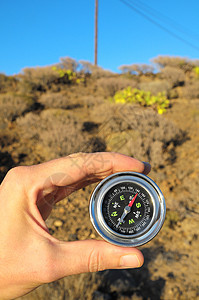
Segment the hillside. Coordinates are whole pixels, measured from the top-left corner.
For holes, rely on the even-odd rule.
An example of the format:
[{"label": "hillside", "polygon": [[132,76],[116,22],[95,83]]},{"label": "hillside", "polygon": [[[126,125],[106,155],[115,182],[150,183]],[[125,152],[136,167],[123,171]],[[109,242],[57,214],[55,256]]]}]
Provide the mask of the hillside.
[{"label": "hillside", "polygon": [[[161,231],[153,241],[141,247],[145,257],[145,265],[139,270],[109,270],[98,273],[75,275],[41,287],[20,299],[72,299],[98,299],[103,300],[114,299],[118,300],[139,299],[199,299],[198,271],[199,261],[198,251],[199,243],[199,230],[198,226],[199,210],[199,91],[199,72],[198,61],[190,61],[184,58],[158,57],[153,61],[159,68],[158,72],[144,65],[121,66],[122,74],[115,74],[96,67],[86,62],[79,63],[69,58],[62,59],[59,64],[43,68],[27,68],[20,74],[13,76],[0,75],[0,182],[12,166],[36,164],[75,152],[117,151],[151,163],[153,169],[149,175],[160,187],[166,199],[167,211],[165,223]],[[55,206],[47,224],[52,235],[64,240],[100,239],[90,223],[88,211],[88,201],[94,185],[74,193]],[[75,222],[79,210],[84,219],[84,224]],[[76,203],[80,197],[83,199],[77,212]]]}]

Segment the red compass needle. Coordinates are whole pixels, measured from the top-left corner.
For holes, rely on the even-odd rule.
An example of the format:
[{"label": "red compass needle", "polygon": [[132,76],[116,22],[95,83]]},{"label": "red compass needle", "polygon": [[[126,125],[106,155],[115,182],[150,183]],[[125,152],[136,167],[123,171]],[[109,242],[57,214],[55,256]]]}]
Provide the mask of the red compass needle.
[{"label": "red compass needle", "polygon": [[128,205],[129,207],[133,207],[132,206],[135,200],[138,195],[138,192],[133,198],[129,204]]}]

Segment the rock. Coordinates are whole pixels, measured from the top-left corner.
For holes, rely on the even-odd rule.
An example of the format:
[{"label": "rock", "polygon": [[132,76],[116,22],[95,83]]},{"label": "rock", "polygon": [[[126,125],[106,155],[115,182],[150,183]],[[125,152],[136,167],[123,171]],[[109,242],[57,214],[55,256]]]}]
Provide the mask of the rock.
[{"label": "rock", "polygon": [[59,209],[59,213],[63,214],[67,211],[62,207],[60,207]]},{"label": "rock", "polygon": [[91,232],[90,237],[91,239],[95,239],[96,237],[96,235],[92,233]]},{"label": "rock", "polygon": [[57,227],[62,227],[63,223],[61,220],[55,220],[54,222],[54,226]]}]

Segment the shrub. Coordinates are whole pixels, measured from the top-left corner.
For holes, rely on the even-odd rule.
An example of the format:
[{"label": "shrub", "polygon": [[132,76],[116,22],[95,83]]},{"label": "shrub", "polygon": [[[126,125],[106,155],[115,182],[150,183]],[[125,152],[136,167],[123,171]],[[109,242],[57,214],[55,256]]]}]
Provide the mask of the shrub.
[{"label": "shrub", "polygon": [[199,98],[199,85],[197,79],[196,81],[190,82],[185,85],[182,90],[182,93],[183,97],[190,99]]},{"label": "shrub", "polygon": [[118,68],[120,70],[124,73],[135,74],[139,75],[148,73],[152,73],[154,70],[153,66],[145,64],[134,64],[130,65],[123,65]]},{"label": "shrub", "polygon": [[184,84],[185,79],[185,75],[183,71],[174,67],[167,66],[163,69],[162,70],[160,74],[160,77],[167,80],[172,86],[173,87],[180,86]]},{"label": "shrub", "polygon": [[100,90],[102,94],[106,97],[113,97],[116,92],[129,86],[130,86],[133,88],[137,87],[137,83],[135,80],[126,78],[120,76],[120,77],[101,78],[96,81],[96,85],[99,92]]},{"label": "shrub", "polygon": [[52,69],[54,71],[58,74],[59,78],[61,78],[65,79],[63,83],[75,83],[80,84],[78,83],[83,83],[85,79],[85,75],[84,77],[82,76],[78,76],[78,73],[75,72],[69,69],[67,69],[61,68],[57,66],[53,66]]},{"label": "shrub", "polygon": [[142,105],[143,106],[150,106],[154,108],[158,111],[159,115],[165,112],[169,105],[169,101],[166,97],[164,93],[158,93],[158,95],[153,95],[148,91],[144,91],[136,89],[133,89],[130,87],[127,88],[122,90],[123,91],[118,91],[113,98],[116,103],[138,103]]},{"label": "shrub", "polygon": [[51,92],[43,94],[42,94],[38,101],[41,104],[46,108],[54,108],[71,109],[76,107],[80,107],[81,105],[73,100],[70,99],[72,98],[68,96],[67,93],[50,93]]},{"label": "shrub", "polygon": [[179,97],[179,91],[177,87],[170,89],[167,95],[168,99],[175,99]]},{"label": "shrub", "polygon": [[195,63],[195,62],[188,59],[188,58],[167,56],[158,56],[157,58],[153,58],[152,61],[154,63],[158,66],[158,68],[162,69],[166,67],[171,67],[180,69],[184,71],[184,72],[191,71]]},{"label": "shrub", "polygon": [[99,127],[99,136],[105,139],[108,151],[120,152],[127,155],[135,157],[141,160],[148,161],[152,164],[153,169],[175,161],[176,155],[175,149],[176,149],[175,145],[182,143],[185,138],[185,134],[173,123],[149,108],[144,108],[137,104],[118,104],[117,106],[114,104],[109,104],[102,110],[96,108],[95,115],[95,120],[103,122]]},{"label": "shrub", "polygon": [[101,96],[97,96],[97,97],[93,95],[84,95],[81,97],[81,101],[84,106],[88,108],[94,108],[95,106],[99,107],[97,106],[100,105],[100,104],[105,102],[104,99],[105,98]]},{"label": "shrub", "polygon": [[60,62],[61,61],[58,65],[59,68],[69,70],[73,72],[77,72],[79,65],[79,64],[76,60],[69,57],[63,57],[65,58],[60,58]]},{"label": "shrub", "polygon": [[38,101],[40,103],[46,108],[66,108],[67,104],[67,96],[61,93],[44,93],[46,94],[42,94]]},{"label": "shrub", "polygon": [[78,130],[80,132],[81,128],[80,124],[71,116],[65,111],[60,109],[51,109],[43,111],[39,116],[31,112],[27,114],[23,117],[17,119],[17,124],[23,134],[24,139],[32,140],[32,142],[41,144],[44,149],[50,154],[48,158],[53,158],[65,155],[74,152],[78,151],[78,147],[83,141],[82,135],[77,135]]},{"label": "shrub", "polygon": [[1,73],[0,74],[0,93],[4,93],[10,91],[16,91],[17,84],[18,82],[16,78],[12,76],[7,76]]},{"label": "shrub", "polygon": [[43,92],[51,88],[51,87],[54,88],[54,85],[77,84],[84,83],[85,79],[85,75],[75,72],[74,71],[69,69],[63,68],[64,64],[55,64],[57,65],[47,67],[27,68],[23,69],[23,73],[18,76],[20,80],[20,91],[26,93],[31,93],[37,91]]},{"label": "shrub", "polygon": [[59,78],[59,74],[51,67],[38,67],[34,68],[26,68],[22,70],[22,73],[21,78],[25,81],[33,83],[31,84],[41,85],[45,87],[58,78]]},{"label": "shrub", "polygon": [[82,131],[82,123],[69,111],[61,109],[49,109],[41,112],[41,114],[37,115],[31,112],[27,114],[23,117],[18,118],[16,122],[19,130],[24,139],[31,141],[34,145],[40,149],[43,149],[40,155],[47,159],[51,159],[70,154],[75,152],[84,151],[89,152],[96,151],[101,148],[105,149],[105,145],[102,140],[91,140],[87,133]]},{"label": "shrub", "polygon": [[170,89],[171,89],[171,85],[168,81],[164,80],[155,80],[157,81],[146,82],[142,82],[139,84],[139,88],[142,90],[151,92],[151,94],[156,95],[163,92],[165,93],[167,97],[168,97]]},{"label": "shrub", "polygon": [[81,66],[81,71],[86,74],[92,74],[92,77],[96,79],[96,78],[105,77],[110,77],[113,73],[111,71],[105,70],[99,66],[93,64],[87,61],[80,60]]},{"label": "shrub", "polygon": [[197,66],[193,68],[194,74],[195,72],[196,77],[199,77],[199,66]]},{"label": "shrub", "polygon": [[2,126],[6,125],[7,124],[15,119],[24,113],[25,111],[30,110],[34,102],[30,97],[11,94],[3,94],[1,95],[0,96],[0,122]]}]

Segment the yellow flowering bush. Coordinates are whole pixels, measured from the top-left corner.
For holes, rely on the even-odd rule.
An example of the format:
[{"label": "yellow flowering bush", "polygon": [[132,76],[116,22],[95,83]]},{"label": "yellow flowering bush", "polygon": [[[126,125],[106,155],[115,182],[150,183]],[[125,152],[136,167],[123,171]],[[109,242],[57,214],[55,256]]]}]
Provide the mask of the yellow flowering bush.
[{"label": "yellow flowering bush", "polygon": [[72,71],[73,70],[67,69],[65,69],[59,68],[55,66],[54,67],[53,65],[52,70],[57,72],[58,73],[60,78],[61,78],[67,75],[69,81],[72,82],[79,84],[79,83],[84,82],[84,78],[78,78],[77,73]]},{"label": "yellow flowering bush", "polygon": [[165,95],[165,93],[161,92],[156,95],[152,95],[150,91],[145,91],[130,87],[128,87],[115,93],[113,99],[115,103],[138,103],[143,106],[150,106],[157,110],[158,114],[163,114],[169,106],[169,101]]}]

